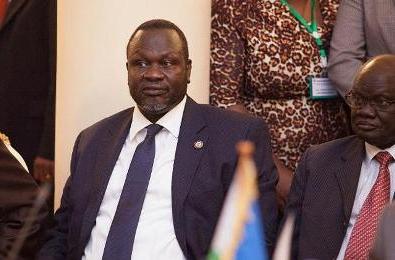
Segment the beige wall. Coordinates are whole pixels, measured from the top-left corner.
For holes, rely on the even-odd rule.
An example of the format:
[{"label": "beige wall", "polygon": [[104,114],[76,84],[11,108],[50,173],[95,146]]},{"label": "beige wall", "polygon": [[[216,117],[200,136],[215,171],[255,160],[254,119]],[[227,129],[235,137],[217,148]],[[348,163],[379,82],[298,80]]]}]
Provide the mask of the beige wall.
[{"label": "beige wall", "polygon": [[125,46],[130,35],[136,26],[147,20],[155,18],[162,18],[170,20],[177,24],[184,32],[189,42],[190,53],[193,64],[191,83],[188,90],[189,95],[199,102],[208,103],[209,45],[210,15],[210,0],[116,0],[112,1],[96,0],[60,0],[58,4],[58,42],[56,120],[56,152],[55,207],[58,208],[64,184],[69,174],[69,167],[72,147],[76,137],[80,131],[95,122],[118,111],[131,105],[132,101],[128,94],[125,61]]}]

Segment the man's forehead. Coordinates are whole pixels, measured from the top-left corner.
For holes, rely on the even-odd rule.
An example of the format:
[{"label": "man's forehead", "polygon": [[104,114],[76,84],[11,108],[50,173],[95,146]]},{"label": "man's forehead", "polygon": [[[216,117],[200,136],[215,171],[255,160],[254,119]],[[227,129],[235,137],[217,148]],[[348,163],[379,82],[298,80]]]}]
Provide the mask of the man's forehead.
[{"label": "man's forehead", "polygon": [[135,56],[139,56],[156,55],[170,57],[174,56],[175,57],[182,55],[182,51],[181,50],[167,49],[162,49],[152,48],[141,46],[137,46],[135,47],[130,49],[128,53],[128,57]]},{"label": "man's forehead", "polygon": [[131,46],[142,46],[154,44],[164,44],[171,45],[175,47],[180,47],[182,46],[182,42],[179,36],[175,30],[169,29],[149,29],[145,30],[141,30],[137,31],[130,43]]},{"label": "man's forehead", "polygon": [[365,96],[374,97],[384,97],[388,98],[393,99],[395,98],[395,84],[394,77],[389,77],[389,75],[376,75],[378,74],[367,77],[362,77],[357,80],[353,88],[353,92],[358,93]]}]

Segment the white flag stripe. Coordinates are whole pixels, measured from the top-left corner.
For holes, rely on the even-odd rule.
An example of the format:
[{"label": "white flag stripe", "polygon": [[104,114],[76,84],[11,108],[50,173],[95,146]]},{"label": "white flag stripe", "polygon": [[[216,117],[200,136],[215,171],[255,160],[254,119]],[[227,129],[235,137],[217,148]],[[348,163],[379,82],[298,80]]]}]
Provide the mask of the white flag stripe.
[{"label": "white flag stripe", "polygon": [[291,251],[292,235],[293,235],[294,223],[295,219],[293,214],[289,214],[278,239],[276,248],[274,252],[272,260],[287,260],[291,259],[290,255]]},{"label": "white flag stripe", "polygon": [[236,205],[235,201],[237,201],[238,192],[237,189],[239,188],[233,181],[227,195],[216,230],[215,237],[213,241],[212,249],[216,252],[225,252],[231,243],[233,236],[232,232],[233,232],[232,228],[235,224],[237,212]]}]

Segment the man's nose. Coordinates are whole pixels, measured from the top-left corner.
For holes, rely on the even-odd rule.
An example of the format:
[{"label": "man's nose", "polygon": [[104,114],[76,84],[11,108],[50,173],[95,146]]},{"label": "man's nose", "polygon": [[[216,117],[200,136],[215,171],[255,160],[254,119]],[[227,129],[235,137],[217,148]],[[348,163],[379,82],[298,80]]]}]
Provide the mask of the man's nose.
[{"label": "man's nose", "polygon": [[149,66],[144,73],[143,76],[146,79],[152,81],[162,80],[164,77],[163,71],[159,65],[154,64],[150,66]]},{"label": "man's nose", "polygon": [[372,117],[372,118],[376,116],[376,111],[374,107],[368,102],[366,102],[360,106],[356,109],[356,113],[363,116],[368,117]]}]

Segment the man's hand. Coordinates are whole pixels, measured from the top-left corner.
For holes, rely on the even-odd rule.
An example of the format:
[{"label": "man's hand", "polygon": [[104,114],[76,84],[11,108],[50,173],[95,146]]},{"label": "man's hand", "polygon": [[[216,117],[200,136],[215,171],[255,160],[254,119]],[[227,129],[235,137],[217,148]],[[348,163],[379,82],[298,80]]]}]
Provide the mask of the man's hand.
[{"label": "man's hand", "polygon": [[39,156],[35,158],[33,168],[33,176],[37,181],[42,182],[47,182],[51,181],[54,177],[54,162],[53,160],[49,160],[45,158]]}]

